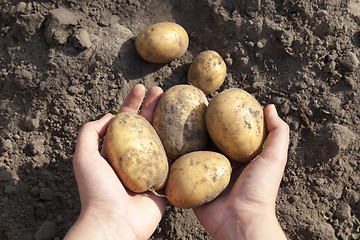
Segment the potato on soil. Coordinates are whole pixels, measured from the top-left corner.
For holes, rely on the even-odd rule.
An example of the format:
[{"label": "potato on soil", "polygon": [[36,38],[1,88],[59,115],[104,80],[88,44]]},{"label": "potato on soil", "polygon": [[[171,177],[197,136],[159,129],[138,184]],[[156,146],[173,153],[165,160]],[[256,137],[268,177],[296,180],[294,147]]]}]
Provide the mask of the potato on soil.
[{"label": "potato on soil", "polygon": [[168,181],[165,188],[165,193],[170,203],[174,206],[180,208],[192,208],[211,201],[217,197],[227,186],[229,184],[231,173],[231,166],[229,160],[223,155],[219,153],[207,151],[198,151],[196,152],[188,153],[175,161],[170,168]]},{"label": "potato on soil", "polygon": [[201,53],[196,57],[190,66],[187,74],[188,82],[203,91],[206,95],[215,91],[221,86],[225,79],[226,75],[226,65],[224,61],[220,55],[215,51],[209,50]]},{"label": "potato on soil", "polygon": [[105,150],[107,154],[109,162],[117,174],[123,184],[129,189],[134,192],[139,193],[149,190],[157,190],[163,188],[166,182],[169,168],[166,155],[160,139],[151,125],[145,118],[133,113],[118,113],[109,125],[105,139]]},{"label": "potato on soil", "polygon": [[189,39],[187,33],[183,27],[178,24],[171,22],[162,22],[150,26],[138,34],[135,41],[135,44],[137,51],[142,58],[149,62],[154,63],[166,63],[178,58],[183,55],[186,51],[188,47],[189,43]]},{"label": "potato on soil", "polygon": [[266,129],[264,116],[262,107],[254,97],[245,91],[237,88],[231,88],[223,91],[214,97],[210,103],[206,115],[206,123],[209,134],[211,138],[219,149],[223,153],[228,157],[233,160],[241,162],[248,162],[257,156],[260,152],[266,137]]},{"label": "potato on soil", "polygon": [[154,111],[153,124],[154,128],[158,134],[162,142],[168,157],[172,160],[174,160],[185,154],[193,151],[197,151],[205,149],[207,143],[208,137],[205,121],[206,106],[204,100],[204,94],[197,88],[190,85],[175,85],[163,93]]}]

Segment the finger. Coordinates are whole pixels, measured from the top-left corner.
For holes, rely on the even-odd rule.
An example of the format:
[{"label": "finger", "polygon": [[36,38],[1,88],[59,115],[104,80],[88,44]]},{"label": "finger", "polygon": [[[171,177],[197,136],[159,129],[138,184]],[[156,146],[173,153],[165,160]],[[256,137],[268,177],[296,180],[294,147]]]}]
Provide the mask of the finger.
[{"label": "finger", "polygon": [[78,136],[75,153],[75,159],[79,153],[79,152],[89,154],[98,154],[99,142],[101,138],[105,135],[107,128],[109,124],[113,118],[113,115],[109,113],[100,119],[96,121],[86,123],[81,129]]},{"label": "finger", "polygon": [[289,128],[287,124],[278,116],[275,106],[272,104],[265,108],[265,118],[268,132],[269,132],[267,139],[266,145],[261,155],[261,156],[274,164],[278,164],[280,168],[280,166],[284,167],[286,163],[289,141]]},{"label": "finger", "polygon": [[146,96],[141,109],[140,114],[142,116],[146,119],[151,123],[152,123],[153,115],[155,108],[163,93],[163,90],[159,87],[155,87],[152,87],[148,92]]},{"label": "finger", "polygon": [[136,84],[131,90],[127,96],[124,102],[120,108],[119,112],[128,112],[137,113],[141,105],[144,98],[145,94],[146,91],[144,86],[141,84]]}]

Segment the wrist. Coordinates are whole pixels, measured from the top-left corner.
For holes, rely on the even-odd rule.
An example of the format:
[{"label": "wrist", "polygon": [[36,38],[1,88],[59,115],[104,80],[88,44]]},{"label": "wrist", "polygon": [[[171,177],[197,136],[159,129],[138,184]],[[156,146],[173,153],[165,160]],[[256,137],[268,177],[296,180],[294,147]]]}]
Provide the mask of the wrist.
[{"label": "wrist", "polygon": [[221,239],[240,239],[244,240],[271,239],[281,240],[286,239],[285,235],[279,224],[274,211],[264,209],[263,211],[240,212],[238,211],[229,211],[230,214],[227,216],[221,227],[211,234],[214,240]]},{"label": "wrist", "polygon": [[81,212],[79,217],[76,222],[70,230],[65,237],[65,240],[80,239],[117,239],[121,236],[122,239],[137,239],[134,233],[130,232],[131,228],[127,225],[125,221],[119,217],[111,216],[107,216],[101,213],[94,211],[89,210],[85,210]]},{"label": "wrist", "polygon": [[259,213],[251,218],[250,220],[244,223],[243,224],[243,232],[242,230],[243,237],[242,239],[250,240],[257,239],[274,239],[279,240],[286,239],[286,237],[277,219],[274,210],[273,212],[265,213],[263,214]]}]

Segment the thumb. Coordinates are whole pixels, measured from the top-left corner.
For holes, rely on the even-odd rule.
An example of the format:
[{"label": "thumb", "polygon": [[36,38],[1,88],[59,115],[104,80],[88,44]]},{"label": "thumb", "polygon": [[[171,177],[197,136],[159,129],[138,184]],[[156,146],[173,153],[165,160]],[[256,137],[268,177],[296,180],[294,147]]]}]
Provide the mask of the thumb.
[{"label": "thumb", "polygon": [[266,107],[264,112],[267,129],[269,133],[267,138],[265,147],[263,151],[260,155],[261,157],[272,164],[277,168],[283,170],[285,166],[287,159],[288,148],[289,142],[289,128],[287,124],[278,116],[275,106],[272,104]]}]

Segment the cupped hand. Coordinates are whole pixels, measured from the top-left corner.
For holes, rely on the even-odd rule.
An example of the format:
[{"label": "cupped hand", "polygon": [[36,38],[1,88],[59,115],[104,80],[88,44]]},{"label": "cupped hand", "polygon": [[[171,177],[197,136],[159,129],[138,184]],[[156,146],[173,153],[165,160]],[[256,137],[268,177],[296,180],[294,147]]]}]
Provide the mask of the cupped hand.
[{"label": "cupped hand", "polygon": [[[270,105],[265,108],[265,118],[267,126],[268,134],[266,145],[264,149],[258,157],[252,161],[244,168],[229,192],[221,196],[214,201],[202,206],[195,208],[194,211],[199,220],[214,239],[286,239],[284,234],[279,225],[275,215],[275,203],[278,190],[287,160],[287,154],[289,142],[289,128],[287,124],[279,118],[274,105]],[[235,174],[238,169],[233,169]]]},{"label": "cupped hand", "polygon": [[[164,198],[158,197],[149,192],[142,194],[135,194],[126,190],[112,168],[106,160],[106,153],[103,151],[99,152],[99,147],[100,139],[105,135],[107,128],[113,117],[110,113],[99,120],[87,123],[81,128],[78,138],[73,161],[75,175],[80,195],[81,205],[81,212],[79,218],[67,235],[65,239],[104,239],[108,238],[117,239],[148,239],[156,228],[165,210],[166,202]],[[151,88],[143,101],[145,94],[145,87],[139,83],[131,90],[119,111],[120,112],[131,112],[138,113],[141,105],[140,114],[151,123],[156,105],[163,91],[158,87]]]}]

